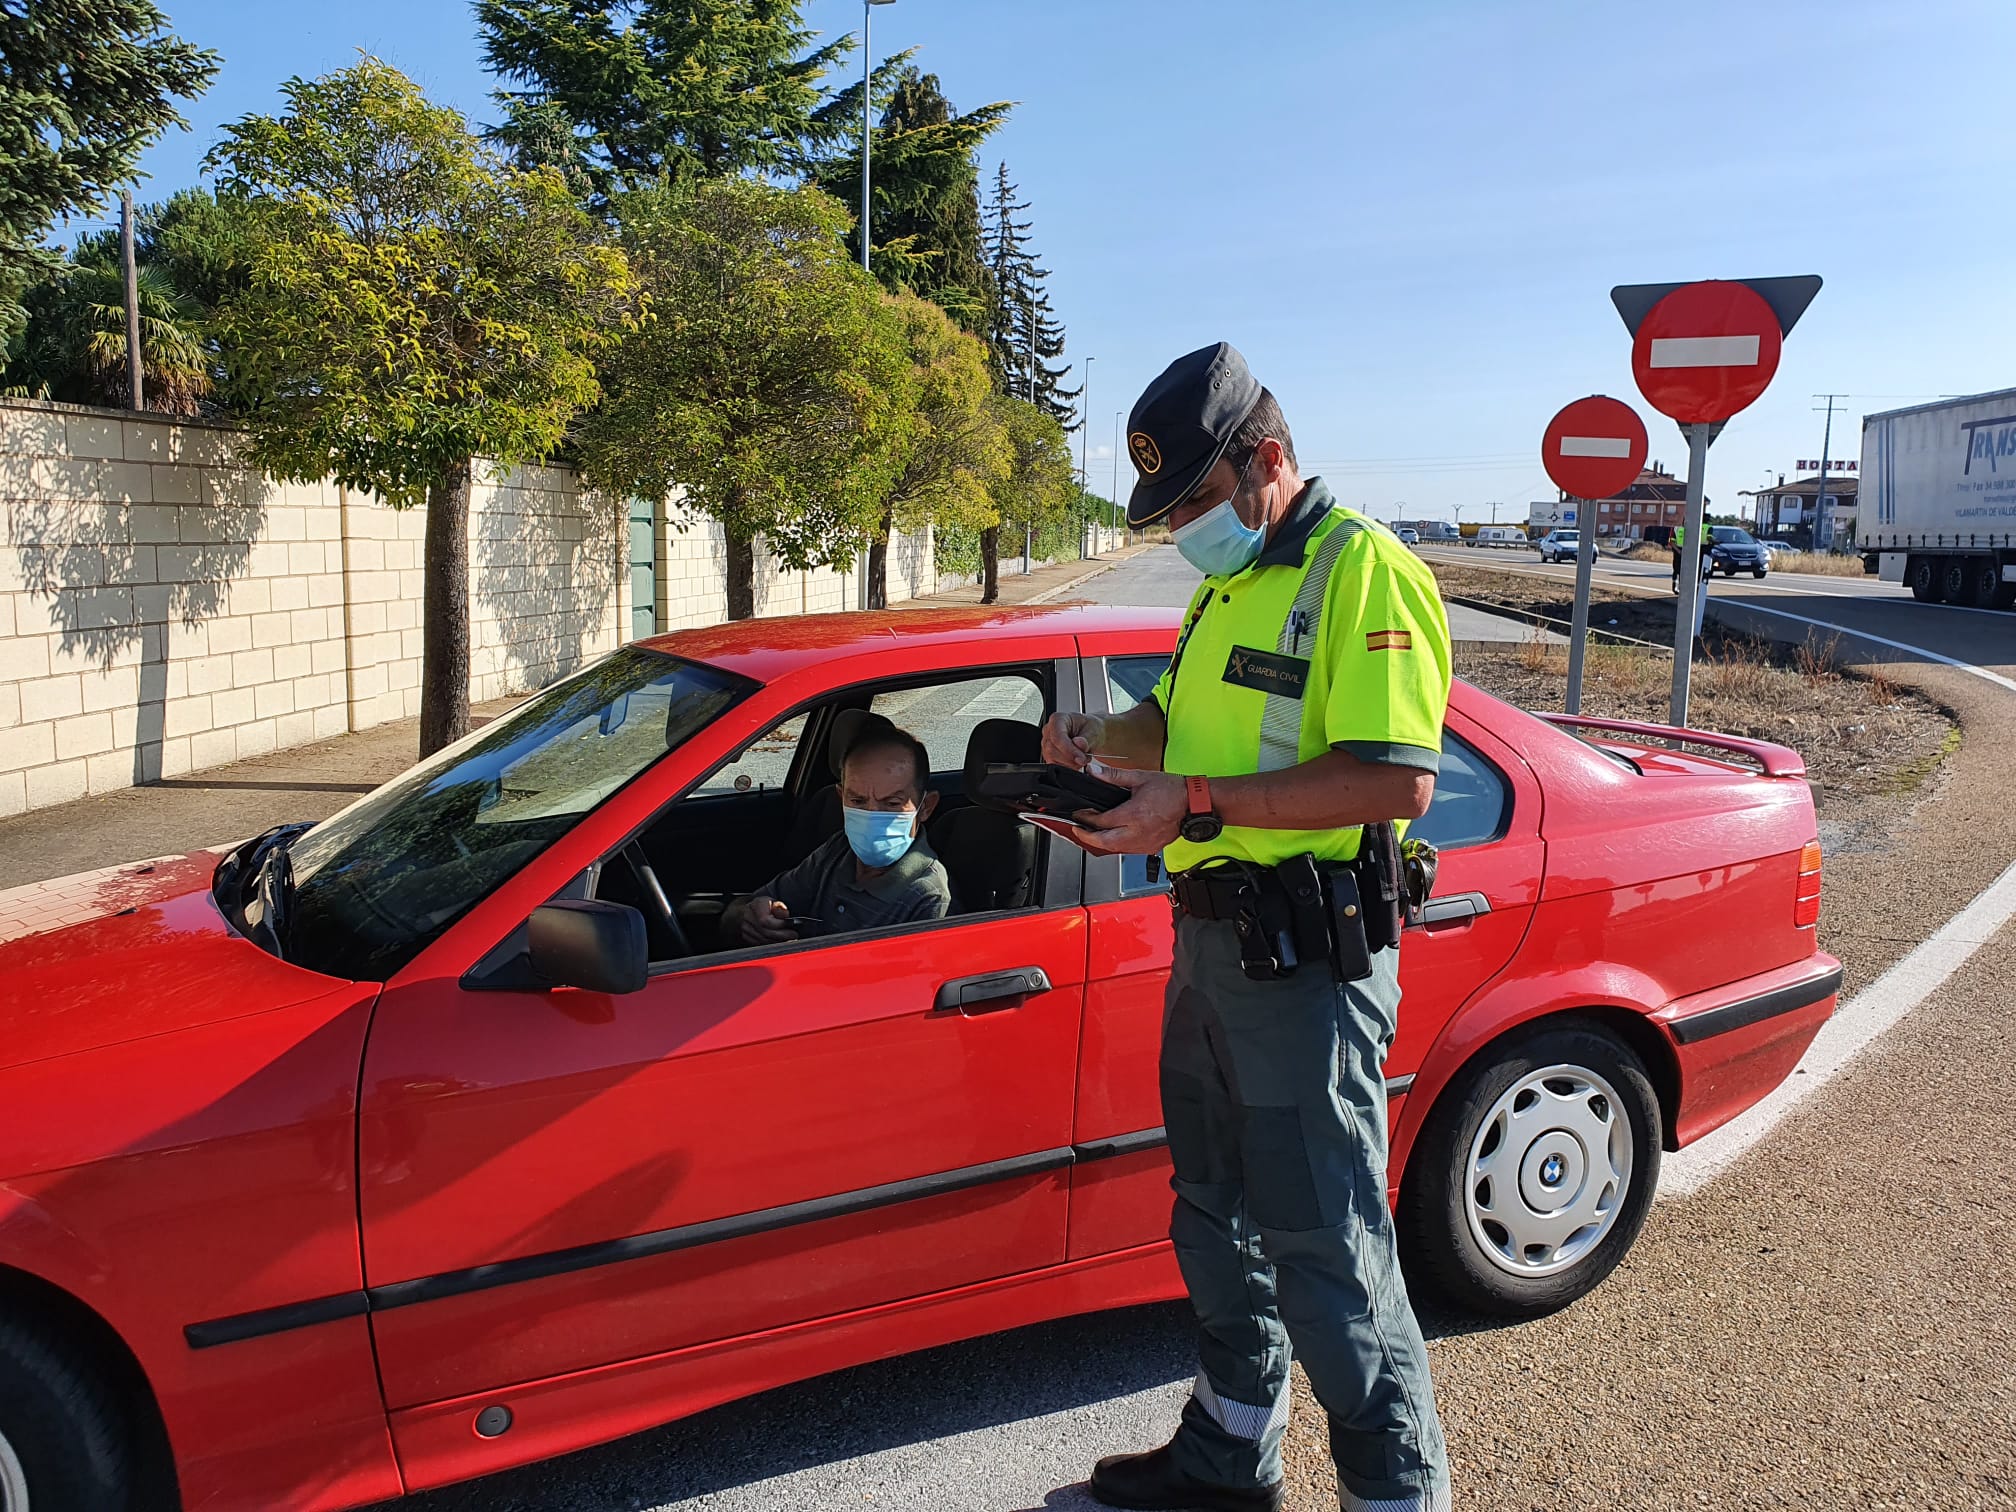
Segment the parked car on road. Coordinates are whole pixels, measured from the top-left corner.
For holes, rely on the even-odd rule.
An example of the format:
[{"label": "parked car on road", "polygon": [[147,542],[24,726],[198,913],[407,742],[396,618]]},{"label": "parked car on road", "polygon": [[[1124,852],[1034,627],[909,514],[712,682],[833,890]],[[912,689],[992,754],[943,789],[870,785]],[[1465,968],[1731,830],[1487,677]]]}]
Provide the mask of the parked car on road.
[{"label": "parked car on road", "polygon": [[1543,564],[1574,561],[1580,549],[1579,530],[1556,528],[1533,542]]},{"label": "parked car on road", "polygon": [[1742,570],[1760,579],[1766,576],[1770,566],[1770,553],[1749,532],[1738,527],[1714,526],[1709,528],[1711,551],[1710,573],[1719,572],[1732,577]]},{"label": "parked car on road", "polygon": [[1790,542],[1773,539],[1765,539],[1758,542],[1768,554],[1774,565],[1779,557],[1797,553],[1798,548]]},{"label": "parked car on road", "polygon": [[[140,1482],[203,1512],[317,1512],[402,1495],[575,1449],[796,1379],[1045,1318],[1179,1297],[1156,1062],[1172,937],[1167,882],[1145,858],[1101,858],[971,799],[974,773],[1038,756],[1040,721],[1057,709],[1122,710],[1149,695],[1176,642],[1175,613],[1078,607],[751,620],[638,641],[544,691],[319,825],[286,825],[227,850],[156,859],[0,893],[0,1475],[8,1511],[113,1512]],[[1645,1220],[1665,1149],[1683,1147],[1755,1103],[1785,1079],[1835,1004],[1841,970],[1815,943],[1821,856],[1802,761],[1777,745],[1635,725],[1526,714],[1460,682],[1453,690],[1432,807],[1412,832],[1442,847],[1436,892],[1404,947],[1399,1029],[1385,1066],[1397,1222],[1419,1283],[1472,1308],[1524,1317],[1563,1306],[1611,1273]],[[719,933],[724,907],[840,831],[837,761],[863,711],[885,714],[923,739],[939,804],[928,831],[956,898],[950,918],[753,949]]]}]

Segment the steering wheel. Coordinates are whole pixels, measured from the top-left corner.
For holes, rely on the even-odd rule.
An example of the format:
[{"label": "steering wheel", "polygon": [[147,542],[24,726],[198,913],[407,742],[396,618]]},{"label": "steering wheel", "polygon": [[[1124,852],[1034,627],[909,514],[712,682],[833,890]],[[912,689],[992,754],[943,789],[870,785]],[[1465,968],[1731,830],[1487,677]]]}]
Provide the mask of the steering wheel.
[{"label": "steering wheel", "polygon": [[695,953],[685,934],[671,901],[664,891],[640,843],[634,840],[622,847],[620,854],[632,871],[638,885],[665,926],[680,957],[688,957]]}]

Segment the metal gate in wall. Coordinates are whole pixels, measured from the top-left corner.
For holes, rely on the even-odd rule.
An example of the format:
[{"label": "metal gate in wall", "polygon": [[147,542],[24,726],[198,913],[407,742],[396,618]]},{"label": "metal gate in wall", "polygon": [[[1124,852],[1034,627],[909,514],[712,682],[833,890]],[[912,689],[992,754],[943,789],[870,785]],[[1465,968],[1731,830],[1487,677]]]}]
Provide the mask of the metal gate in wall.
[{"label": "metal gate in wall", "polygon": [[654,507],[650,500],[633,499],[629,505],[628,532],[632,609],[630,639],[639,639],[656,634],[655,555]]}]

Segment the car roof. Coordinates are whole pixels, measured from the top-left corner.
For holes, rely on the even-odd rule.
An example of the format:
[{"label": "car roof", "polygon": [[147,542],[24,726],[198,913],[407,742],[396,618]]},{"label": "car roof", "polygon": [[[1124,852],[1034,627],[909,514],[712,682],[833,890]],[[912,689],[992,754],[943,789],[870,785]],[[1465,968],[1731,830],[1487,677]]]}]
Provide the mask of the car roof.
[{"label": "car roof", "polygon": [[1098,636],[1173,630],[1180,622],[1181,610],[1090,605],[1058,605],[1027,607],[955,607],[758,618],[666,633],[638,641],[643,647],[711,665],[766,683],[806,668],[853,656],[901,648],[920,651],[985,639],[989,642],[1062,635]]}]

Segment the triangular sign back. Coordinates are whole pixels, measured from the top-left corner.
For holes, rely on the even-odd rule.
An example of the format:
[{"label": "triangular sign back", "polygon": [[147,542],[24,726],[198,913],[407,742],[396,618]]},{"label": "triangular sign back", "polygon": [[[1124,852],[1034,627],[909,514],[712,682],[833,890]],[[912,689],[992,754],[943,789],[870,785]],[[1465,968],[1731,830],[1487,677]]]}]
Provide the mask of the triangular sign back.
[{"label": "triangular sign back", "polygon": [[[1816,275],[1791,276],[1737,280],[1763,297],[1778,318],[1782,335],[1788,335],[1822,288],[1822,278]],[[1612,291],[1612,300],[1628,330],[1634,337],[1650,311],[1663,297],[1687,285],[1683,282],[1617,286]]]}]

